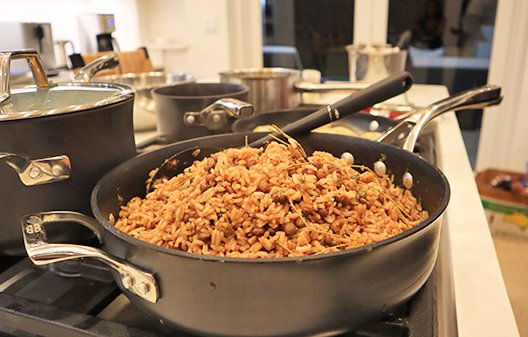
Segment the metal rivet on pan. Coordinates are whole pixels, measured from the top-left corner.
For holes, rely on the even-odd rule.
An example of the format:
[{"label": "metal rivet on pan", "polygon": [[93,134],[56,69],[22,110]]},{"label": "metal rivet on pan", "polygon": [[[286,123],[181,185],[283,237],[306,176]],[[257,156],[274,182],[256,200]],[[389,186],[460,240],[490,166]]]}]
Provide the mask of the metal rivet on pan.
[{"label": "metal rivet on pan", "polygon": [[62,175],[64,173],[64,169],[61,164],[56,164],[52,166],[51,171],[54,177],[58,177]]},{"label": "metal rivet on pan", "polygon": [[413,177],[407,170],[403,176],[403,182],[404,186],[408,189],[411,189],[413,185]]},{"label": "metal rivet on pan", "polygon": [[129,289],[134,285],[134,281],[135,281],[133,277],[129,275],[127,275],[122,278],[122,282],[123,286],[125,289]]},{"label": "metal rivet on pan", "polygon": [[147,283],[143,282],[142,282],[136,286],[136,291],[137,289],[138,294],[143,296],[147,295],[150,289],[149,285]]},{"label": "metal rivet on pan", "polygon": [[29,175],[32,179],[36,179],[38,178],[42,175],[42,171],[38,167],[34,167],[29,170]]},{"label": "metal rivet on pan", "polygon": [[343,152],[341,156],[341,159],[345,160],[348,165],[353,165],[354,163],[354,156],[349,152]]},{"label": "metal rivet on pan", "polygon": [[27,223],[32,224],[32,225],[39,224],[39,225],[42,224],[42,219],[38,216],[30,216],[28,220],[27,219]]},{"label": "metal rivet on pan", "polygon": [[386,173],[386,167],[385,163],[381,161],[378,161],[374,163],[374,169],[375,173],[379,176],[384,176]]},{"label": "metal rivet on pan", "polygon": [[370,131],[374,131],[378,130],[379,126],[379,122],[375,120],[371,121],[369,125],[369,129]]},{"label": "metal rivet on pan", "polygon": [[214,115],[213,116],[213,121],[215,122],[219,122],[221,120],[221,116],[216,114]]},{"label": "metal rivet on pan", "polygon": [[189,124],[193,124],[195,121],[195,117],[193,115],[190,115],[186,116],[186,123]]}]

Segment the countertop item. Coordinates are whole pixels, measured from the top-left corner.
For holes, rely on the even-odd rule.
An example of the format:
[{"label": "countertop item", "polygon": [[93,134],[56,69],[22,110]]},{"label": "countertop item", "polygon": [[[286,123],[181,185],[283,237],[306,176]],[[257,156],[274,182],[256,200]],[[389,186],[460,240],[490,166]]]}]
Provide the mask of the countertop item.
[{"label": "countertop item", "polygon": [[[451,201],[445,213],[444,229],[447,233],[453,279],[458,337],[473,337],[520,336],[506,289],[485,215],[457,120],[454,113],[448,113],[437,118],[435,125],[437,164],[447,177],[451,187]],[[422,106],[449,96],[446,86],[414,84],[406,96],[413,105]],[[136,144],[158,135],[155,132],[136,133]],[[321,98],[327,101],[337,100],[341,97],[332,97],[328,94],[321,94]],[[404,97],[400,96],[388,101],[397,103],[403,101]]]}]

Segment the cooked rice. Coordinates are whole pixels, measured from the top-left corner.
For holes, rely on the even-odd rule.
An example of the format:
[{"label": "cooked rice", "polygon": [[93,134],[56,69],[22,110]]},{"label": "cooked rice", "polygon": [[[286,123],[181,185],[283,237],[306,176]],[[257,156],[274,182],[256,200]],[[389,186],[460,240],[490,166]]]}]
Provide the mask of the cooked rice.
[{"label": "cooked rice", "polygon": [[398,234],[420,223],[428,214],[409,190],[395,186],[389,176],[379,177],[367,168],[348,165],[345,160],[336,158],[329,153],[317,151],[307,158],[294,147],[272,142],[264,149],[245,147],[238,149],[228,149],[196,162],[182,173],[169,180],[164,179],[155,185],[155,190],[147,194],[145,198],[135,197],[122,207],[115,227],[132,236],[156,245],[199,254],[232,257],[259,258],[273,258],[327,253],[370,244]]}]

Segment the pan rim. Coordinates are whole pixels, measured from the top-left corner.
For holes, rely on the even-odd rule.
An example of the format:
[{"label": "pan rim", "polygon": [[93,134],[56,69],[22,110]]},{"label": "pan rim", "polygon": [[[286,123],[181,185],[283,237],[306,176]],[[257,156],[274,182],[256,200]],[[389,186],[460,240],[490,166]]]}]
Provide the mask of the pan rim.
[{"label": "pan rim", "polygon": [[[292,114],[308,114],[316,111],[324,105],[314,105],[310,106],[304,106],[288,109],[281,109],[254,115],[250,117],[238,119],[231,125],[231,131],[235,133],[243,133],[252,132],[253,129],[258,126],[265,125],[264,123],[258,123],[251,129],[247,128],[254,122],[272,116],[279,116],[282,114],[294,113]],[[379,123],[388,124],[388,128],[394,126],[398,123],[396,120],[377,115],[373,115],[363,111],[358,112],[332,122],[335,125],[339,125],[348,120],[353,120],[355,119],[375,121]],[[379,130],[371,130],[375,132]]]},{"label": "pan rim", "polygon": [[[197,100],[209,99],[214,100],[232,96],[236,96],[243,95],[249,92],[249,87],[244,84],[231,83],[209,82],[196,82],[188,81],[190,82],[185,82],[165,85],[156,87],[151,90],[154,97],[157,96],[164,99]],[[208,86],[216,88],[226,88],[233,89],[233,91],[225,93],[226,92],[221,92],[210,94],[192,95],[188,95],[164,93],[163,91],[169,89],[178,88],[185,85],[195,85],[204,87]]]},{"label": "pan rim", "polygon": [[[91,205],[92,211],[96,219],[102,227],[102,231],[107,231],[117,238],[135,246],[138,246],[143,249],[151,249],[157,252],[194,260],[212,262],[230,263],[234,264],[247,263],[261,263],[265,264],[274,263],[294,263],[313,262],[330,258],[341,258],[356,255],[367,254],[392,243],[406,238],[427,228],[442,216],[450,201],[451,189],[447,178],[439,168],[429,163],[420,157],[389,144],[375,143],[382,147],[387,147],[400,150],[416,157],[412,160],[422,161],[433,170],[434,170],[440,179],[445,190],[444,194],[437,207],[430,213],[429,217],[417,225],[403,232],[383,240],[366,245],[344,250],[316,255],[309,255],[297,257],[269,258],[252,258],[212,256],[195,253],[191,253],[179,250],[158,246],[136,238],[121,231],[111,224],[103,216],[97,204],[97,195],[103,181],[113,172],[118,170],[121,166],[134,159],[130,159],[124,163],[116,167],[108,173],[97,183],[92,192],[91,197]],[[361,142],[373,142],[368,140],[349,136],[337,135],[338,138],[344,137],[357,139]],[[147,152],[134,157],[136,158],[145,156],[153,152]],[[196,138],[184,142],[192,142],[201,138]],[[175,143],[167,145],[168,146],[175,145]]]}]

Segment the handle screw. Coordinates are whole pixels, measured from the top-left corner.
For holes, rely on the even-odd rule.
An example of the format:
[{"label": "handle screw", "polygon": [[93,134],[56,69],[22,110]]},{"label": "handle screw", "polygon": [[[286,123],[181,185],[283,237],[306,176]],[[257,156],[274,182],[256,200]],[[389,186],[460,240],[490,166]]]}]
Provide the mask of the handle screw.
[{"label": "handle screw", "polygon": [[135,281],[133,277],[129,275],[127,275],[122,278],[122,283],[124,287],[124,288],[129,289],[134,285]]},{"label": "handle screw", "polygon": [[51,171],[54,177],[58,177],[64,174],[64,170],[63,166],[59,164],[56,164],[52,166]]},{"label": "handle screw", "polygon": [[213,116],[213,122],[217,122],[216,123],[220,121],[221,120],[221,116],[217,114],[216,114],[214,115]]},{"label": "handle screw", "polygon": [[195,120],[195,117],[191,115],[188,115],[186,118],[187,125],[188,124],[194,124]]},{"label": "handle screw", "polygon": [[29,172],[29,176],[33,179],[37,179],[38,178],[42,175],[42,171],[37,167],[32,167]]},{"label": "handle screw", "polygon": [[147,295],[150,289],[149,285],[143,281],[136,286],[136,289],[139,295],[143,296]]}]

